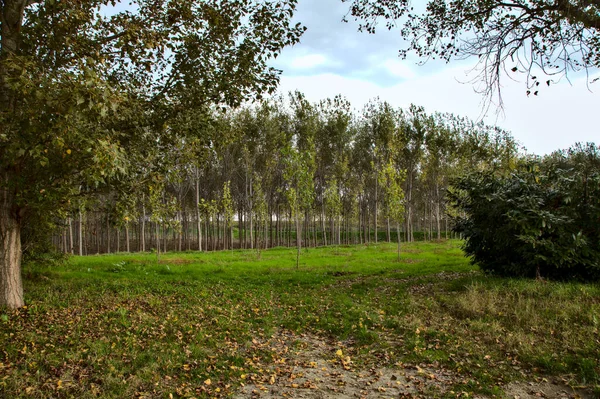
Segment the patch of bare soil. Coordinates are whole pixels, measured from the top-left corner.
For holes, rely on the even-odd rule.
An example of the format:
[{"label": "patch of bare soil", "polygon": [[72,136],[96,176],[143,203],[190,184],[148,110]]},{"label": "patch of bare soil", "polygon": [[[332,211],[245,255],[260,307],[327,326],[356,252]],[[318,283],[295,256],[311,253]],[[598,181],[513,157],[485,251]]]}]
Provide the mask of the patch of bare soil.
[{"label": "patch of bare soil", "polygon": [[263,372],[244,376],[244,384],[233,398],[266,398],[344,399],[355,398],[429,398],[447,392],[451,386],[460,381],[460,376],[447,370],[400,364],[392,368],[388,367],[364,369],[356,366],[351,357],[346,352],[346,346],[341,343],[329,342],[310,334],[297,335],[287,332],[280,332],[271,337],[268,343],[260,345],[283,356],[274,358],[277,366]]},{"label": "patch of bare soil", "polygon": [[[452,387],[461,382],[465,382],[464,377],[440,366],[411,365],[398,363],[392,367],[374,367],[366,369],[355,364],[350,355],[352,349],[351,344],[327,340],[312,334],[303,334],[299,335],[285,331],[279,331],[267,339],[253,340],[251,345],[260,351],[270,353],[273,365],[261,365],[256,357],[253,365],[256,371],[242,376],[244,382],[233,398],[237,399],[250,398],[272,399],[277,398],[321,399],[390,398],[428,398],[437,397],[447,394],[458,397],[472,397],[463,392],[452,392]],[[550,381],[543,379],[537,382],[515,382],[502,387],[505,392],[505,397],[511,399],[535,399],[539,398],[556,399],[590,399],[597,398],[591,391],[568,386],[565,380]],[[486,399],[482,395],[474,399]]]},{"label": "patch of bare soil", "polygon": [[557,399],[591,399],[598,398],[591,391],[566,385],[564,382],[555,381],[553,382],[539,382],[541,383],[528,382],[510,383],[505,388],[505,393],[508,398],[513,399],[536,399],[540,398]]}]

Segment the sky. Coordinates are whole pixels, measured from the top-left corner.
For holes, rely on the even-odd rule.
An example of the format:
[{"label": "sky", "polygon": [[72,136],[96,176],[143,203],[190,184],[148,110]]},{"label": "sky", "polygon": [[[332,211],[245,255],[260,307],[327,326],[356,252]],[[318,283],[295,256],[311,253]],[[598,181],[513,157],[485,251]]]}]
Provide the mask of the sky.
[{"label": "sky", "polygon": [[[578,142],[594,142],[600,145],[600,128],[597,123],[600,110],[600,81],[590,84],[584,75],[572,75],[539,92],[538,96],[527,96],[524,76],[516,75],[520,81],[504,76],[502,82],[502,94],[504,106],[500,113],[493,105],[486,115],[482,115],[484,97],[475,90],[476,86],[472,82],[476,75],[472,72],[474,61],[451,62],[431,61],[422,66],[416,58],[401,60],[397,51],[405,45],[398,31],[388,31],[383,26],[373,35],[356,31],[359,24],[350,18],[348,23],[341,22],[348,9],[348,4],[337,0],[301,0],[294,19],[308,27],[299,44],[285,49],[271,65],[282,70],[279,92],[283,93],[298,90],[304,93],[309,100],[316,102],[340,94],[346,97],[359,112],[368,101],[377,97],[397,107],[405,108],[412,104],[423,106],[428,113],[449,112],[500,127],[508,131],[531,153],[541,155],[569,147]],[[600,76],[600,71],[593,71],[594,76]]]}]

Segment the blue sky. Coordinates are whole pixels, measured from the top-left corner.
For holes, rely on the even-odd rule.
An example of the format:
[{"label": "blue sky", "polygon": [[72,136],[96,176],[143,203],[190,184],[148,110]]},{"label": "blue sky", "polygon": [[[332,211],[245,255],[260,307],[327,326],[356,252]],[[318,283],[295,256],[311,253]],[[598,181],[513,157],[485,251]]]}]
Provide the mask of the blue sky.
[{"label": "blue sky", "polygon": [[[402,60],[398,57],[398,50],[404,45],[398,31],[388,31],[383,27],[374,35],[357,32],[358,24],[352,20],[348,24],[341,21],[348,9],[348,4],[337,0],[300,0],[295,18],[308,28],[299,45],[287,49],[271,64],[283,71],[279,92],[300,90],[313,102],[340,94],[348,98],[356,109],[360,110],[370,99],[378,97],[398,107],[406,107],[412,103],[423,106],[429,112],[450,112],[477,120],[481,119],[483,98],[471,82],[476,75],[468,72],[475,66],[470,60],[448,64],[438,61],[419,66],[417,58]],[[507,77],[503,78],[502,94],[505,106],[500,116],[493,107],[484,118],[485,122],[497,125],[507,130],[532,153],[545,154],[557,149],[566,148],[578,141],[593,141],[600,145],[600,129],[597,122],[597,115],[600,111],[600,81],[589,86],[584,75],[570,75],[570,82],[565,79],[540,92],[540,96],[527,96],[523,76],[520,82]],[[600,76],[599,71],[592,71],[593,76]]]}]

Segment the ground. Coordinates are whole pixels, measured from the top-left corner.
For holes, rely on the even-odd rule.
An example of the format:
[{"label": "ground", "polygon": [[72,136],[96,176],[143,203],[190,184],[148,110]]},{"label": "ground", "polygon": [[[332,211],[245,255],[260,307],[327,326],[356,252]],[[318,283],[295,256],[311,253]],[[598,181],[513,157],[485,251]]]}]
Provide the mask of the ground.
[{"label": "ground", "polygon": [[159,263],[155,254],[122,254],[74,257],[64,263],[24,265],[26,306],[18,310],[0,309],[0,398],[78,399],[113,398],[175,399],[180,398],[361,398],[411,397],[430,398],[525,398],[600,397],[600,284],[507,279],[484,275],[464,257],[458,241],[439,242],[403,244],[400,263],[393,243],[303,249],[298,267],[294,248],[277,248],[266,251],[187,252],[162,254]]},{"label": "ground", "polygon": [[[253,340],[253,346],[270,351],[274,354],[275,365],[264,369],[262,373],[244,375],[244,382],[234,398],[238,399],[249,398],[273,399],[278,398],[325,399],[424,398],[446,395],[470,397],[484,399],[482,395],[471,396],[466,392],[455,392],[451,389],[466,378],[437,363],[431,364],[404,364],[400,362],[390,367],[371,367],[367,369],[356,367],[351,357],[345,353],[352,352],[351,343],[345,342],[329,342],[312,334],[303,334],[297,335],[288,331],[280,331],[264,341]],[[573,398],[592,399],[596,397],[591,391],[571,387],[564,381],[543,379],[538,382],[514,382],[500,387],[509,399],[532,399],[543,398],[569,399]]]}]

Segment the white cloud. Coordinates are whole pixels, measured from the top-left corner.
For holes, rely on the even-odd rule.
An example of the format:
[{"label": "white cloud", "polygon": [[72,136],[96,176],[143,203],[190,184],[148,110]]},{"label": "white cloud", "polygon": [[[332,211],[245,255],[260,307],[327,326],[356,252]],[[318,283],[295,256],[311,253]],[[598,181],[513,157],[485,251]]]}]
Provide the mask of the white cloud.
[{"label": "white cloud", "polygon": [[295,69],[312,69],[316,67],[325,65],[328,61],[324,55],[318,54],[308,54],[293,58],[290,62],[290,66]]},{"label": "white cloud", "polygon": [[392,59],[386,60],[383,64],[383,68],[389,72],[393,76],[403,79],[411,79],[416,77],[415,71],[409,66],[407,61],[403,61],[398,59]]},{"label": "white cloud", "polygon": [[[593,141],[600,145],[600,131],[596,122],[600,103],[600,83],[590,85],[594,92],[589,91],[584,78],[572,80],[572,86],[565,82],[541,91],[539,96],[527,96],[524,84],[506,79],[503,87],[504,117],[497,117],[493,112],[484,119],[488,124],[496,124],[507,130],[531,152],[539,154],[545,154],[557,149],[566,148],[578,141]],[[382,87],[363,79],[346,77],[333,74],[322,74],[311,76],[282,77],[280,88],[282,92],[300,90],[312,101],[316,101],[339,94],[346,96],[353,106],[359,109],[370,99],[378,97],[397,107],[407,107],[412,103],[423,106],[429,112],[449,112],[476,120],[480,118],[482,107],[482,95],[475,93],[472,85],[464,82],[470,80],[465,76],[466,66],[445,69],[437,73],[406,80],[392,86]]]}]

